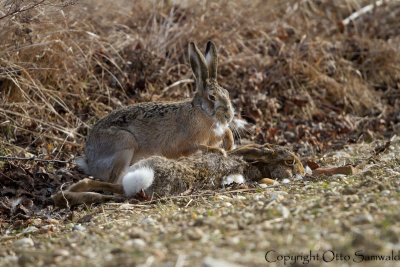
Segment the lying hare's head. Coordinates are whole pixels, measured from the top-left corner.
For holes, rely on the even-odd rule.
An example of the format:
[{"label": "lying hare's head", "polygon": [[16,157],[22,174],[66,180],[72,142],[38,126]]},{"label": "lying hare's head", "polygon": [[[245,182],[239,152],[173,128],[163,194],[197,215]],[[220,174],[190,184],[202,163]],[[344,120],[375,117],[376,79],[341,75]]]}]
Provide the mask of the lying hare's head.
[{"label": "lying hare's head", "polygon": [[193,100],[193,103],[202,109],[206,114],[212,118],[214,122],[226,125],[232,121],[234,111],[230,100],[228,91],[217,84],[217,64],[218,58],[216,48],[213,42],[209,41],[206,48],[206,59],[202,54],[194,43],[190,41],[189,48],[189,54],[191,66],[196,79],[196,93]]},{"label": "lying hare's head", "polygon": [[276,179],[290,178],[295,175],[305,175],[305,170],[300,160],[294,153],[287,149],[283,147],[277,145],[267,144],[261,145],[253,144],[251,145],[245,146],[232,151],[231,154],[241,155],[246,161],[251,162],[252,165],[257,167],[262,173],[262,177],[266,177]]}]

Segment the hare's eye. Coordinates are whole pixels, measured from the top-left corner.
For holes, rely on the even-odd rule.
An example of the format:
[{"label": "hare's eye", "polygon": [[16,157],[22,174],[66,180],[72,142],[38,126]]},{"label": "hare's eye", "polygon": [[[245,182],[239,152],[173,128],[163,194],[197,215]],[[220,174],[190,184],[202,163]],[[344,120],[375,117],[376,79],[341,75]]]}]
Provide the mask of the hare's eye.
[{"label": "hare's eye", "polygon": [[211,101],[215,101],[216,99],[217,98],[213,95],[208,95],[208,99]]},{"label": "hare's eye", "polygon": [[286,161],[285,159],[285,164],[288,165],[293,165],[294,164],[294,160],[292,159],[287,159]]}]

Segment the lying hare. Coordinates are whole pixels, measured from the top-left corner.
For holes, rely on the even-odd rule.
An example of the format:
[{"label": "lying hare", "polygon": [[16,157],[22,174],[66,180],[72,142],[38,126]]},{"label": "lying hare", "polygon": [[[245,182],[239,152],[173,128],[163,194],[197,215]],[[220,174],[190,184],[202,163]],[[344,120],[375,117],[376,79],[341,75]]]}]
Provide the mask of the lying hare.
[{"label": "lying hare", "polygon": [[189,190],[214,189],[233,182],[244,183],[245,179],[255,181],[259,180],[264,177],[268,177],[276,179],[289,178],[298,174],[303,175],[305,171],[301,163],[294,153],[282,147],[268,144],[263,145],[249,144],[229,151],[227,158],[220,153],[205,153],[201,155],[194,154],[188,157],[183,157],[176,159],[170,159],[158,156],[154,156],[141,160],[130,167],[121,184],[114,184],[88,179],[84,179],[71,186],[68,190],[59,192],[53,196],[56,206],[65,207],[68,201],[69,205],[97,203],[120,198],[110,195],[105,195],[89,191],[102,191],[132,196],[144,190],[146,194],[152,197],[159,197],[180,194]]},{"label": "lying hare", "polygon": [[213,146],[222,142],[222,147],[226,150],[231,150],[234,146],[232,131],[227,127],[233,118],[233,108],[230,101],[228,91],[217,84],[217,52],[214,43],[209,41],[206,48],[206,60],[193,41],[189,45],[189,53],[190,63],[196,79],[196,91],[193,99],[179,102],[162,102],[140,103],[115,111],[97,122],[92,128],[85,147],[86,157],[78,159],[77,164],[85,173],[105,181],[120,184],[124,175],[130,166],[141,159],[156,155],[172,158],[189,155],[199,150],[218,151],[225,153],[223,149]]}]

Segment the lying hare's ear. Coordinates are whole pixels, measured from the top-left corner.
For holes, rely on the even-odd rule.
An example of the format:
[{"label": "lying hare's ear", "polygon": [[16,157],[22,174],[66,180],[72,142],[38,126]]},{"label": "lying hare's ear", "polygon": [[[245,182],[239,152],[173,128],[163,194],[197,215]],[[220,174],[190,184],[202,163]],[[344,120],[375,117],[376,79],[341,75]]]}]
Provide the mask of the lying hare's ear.
[{"label": "lying hare's ear", "polygon": [[206,60],[197,47],[194,42],[190,42],[189,45],[189,55],[191,67],[196,79],[196,83],[198,91],[199,90],[203,90],[205,86],[205,83],[208,78],[208,70]]},{"label": "lying hare's ear", "polygon": [[217,50],[215,45],[212,41],[208,41],[206,48],[206,54],[205,52],[207,65],[208,66],[209,76],[210,79],[217,79],[217,73],[218,59]]},{"label": "lying hare's ear", "polygon": [[257,161],[262,162],[269,162],[269,160],[274,161],[276,153],[274,149],[270,149],[266,148],[261,145],[253,144],[249,145],[247,145],[240,147],[228,152],[230,154],[240,156],[246,161],[251,162]]}]

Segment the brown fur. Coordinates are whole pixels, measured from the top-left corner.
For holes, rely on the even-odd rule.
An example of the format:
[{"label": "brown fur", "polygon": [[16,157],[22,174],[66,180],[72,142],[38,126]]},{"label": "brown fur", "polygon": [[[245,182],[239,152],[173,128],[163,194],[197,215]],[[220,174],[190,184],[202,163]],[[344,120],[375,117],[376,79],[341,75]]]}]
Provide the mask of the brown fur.
[{"label": "brown fur", "polygon": [[[152,185],[144,191],[145,193],[152,196],[159,197],[180,194],[191,189],[199,190],[204,189],[213,189],[221,187],[223,178],[232,174],[241,174],[248,180],[256,181],[266,177],[277,179],[288,178],[298,174],[303,175],[305,171],[300,161],[293,152],[279,146],[266,144],[262,145],[252,144],[240,147],[229,152],[227,158],[219,153],[204,153],[200,155],[195,154],[188,157],[182,157],[178,159],[170,159],[158,156],[153,156],[138,162],[129,169],[146,167],[151,168],[154,172],[154,179]],[[70,187],[68,190],[58,193],[53,197],[56,205],[61,207],[66,206],[67,200],[71,204],[85,203],[87,204],[107,201],[116,197],[107,195],[102,199],[100,194],[87,191],[100,190],[113,193],[123,194],[123,190],[120,184],[112,184],[88,179],[84,179]]]}]

